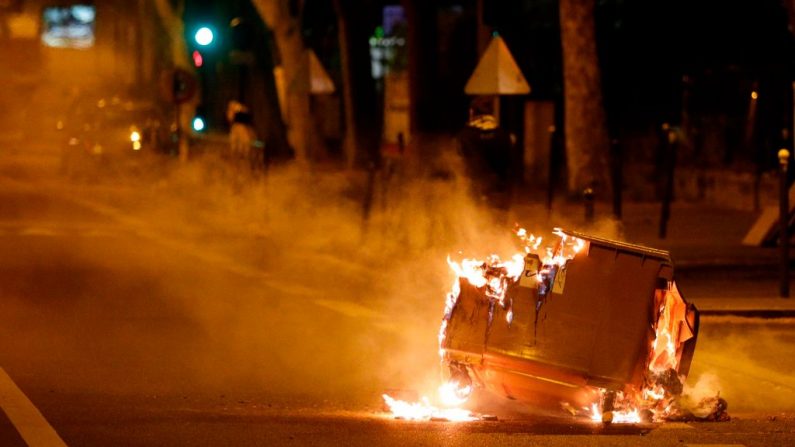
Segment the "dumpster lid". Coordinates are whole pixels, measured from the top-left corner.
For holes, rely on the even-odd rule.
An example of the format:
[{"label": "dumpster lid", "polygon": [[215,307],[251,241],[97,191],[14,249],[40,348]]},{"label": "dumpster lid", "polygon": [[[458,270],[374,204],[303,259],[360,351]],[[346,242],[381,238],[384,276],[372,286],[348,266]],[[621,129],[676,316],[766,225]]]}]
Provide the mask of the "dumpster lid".
[{"label": "dumpster lid", "polygon": [[648,247],[641,245],[634,244],[598,237],[575,231],[559,229],[561,233],[601,245],[646,256],[656,258],[671,263],[670,253],[667,251]]}]

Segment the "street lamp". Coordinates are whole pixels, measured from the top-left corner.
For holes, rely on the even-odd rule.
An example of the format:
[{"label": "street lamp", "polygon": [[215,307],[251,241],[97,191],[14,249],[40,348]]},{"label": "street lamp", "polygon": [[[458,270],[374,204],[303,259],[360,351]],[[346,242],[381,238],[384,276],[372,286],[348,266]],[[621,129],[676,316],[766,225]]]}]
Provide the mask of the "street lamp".
[{"label": "street lamp", "polygon": [[778,151],[778,156],[780,168],[779,175],[780,192],[779,199],[779,228],[780,250],[780,298],[789,298],[789,211],[789,195],[788,180],[787,176],[790,153],[785,147]]}]

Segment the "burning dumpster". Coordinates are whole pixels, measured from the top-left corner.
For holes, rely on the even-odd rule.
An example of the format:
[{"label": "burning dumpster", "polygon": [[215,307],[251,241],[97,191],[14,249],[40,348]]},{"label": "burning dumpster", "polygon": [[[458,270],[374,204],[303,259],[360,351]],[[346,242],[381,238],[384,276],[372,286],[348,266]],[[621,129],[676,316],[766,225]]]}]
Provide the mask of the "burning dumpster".
[{"label": "burning dumpster", "polygon": [[608,422],[621,413],[632,420],[660,419],[669,403],[668,396],[680,394],[692,360],[699,324],[698,310],[682,298],[673,279],[673,266],[668,252],[557,229],[558,242],[541,249],[541,240],[519,230],[526,251],[505,262],[494,256],[484,261],[467,260],[450,263],[458,276],[448,297],[440,337],[440,354],[450,373],[450,382],[462,397],[478,386],[517,401],[546,405],[561,404],[575,408],[588,408],[593,418]]}]

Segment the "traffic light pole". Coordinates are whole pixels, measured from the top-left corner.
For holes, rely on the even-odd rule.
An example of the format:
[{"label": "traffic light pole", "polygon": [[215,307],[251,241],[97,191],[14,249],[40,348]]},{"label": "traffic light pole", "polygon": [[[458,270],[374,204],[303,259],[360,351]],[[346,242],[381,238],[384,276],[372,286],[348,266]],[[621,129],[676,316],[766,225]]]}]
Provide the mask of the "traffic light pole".
[{"label": "traffic light pole", "polygon": [[180,102],[175,105],[176,131],[178,146],[178,154],[180,162],[187,162],[189,149],[188,143],[183,129],[182,122],[182,112],[183,108]]},{"label": "traffic light pole", "polygon": [[177,137],[178,151],[179,160],[185,163],[188,159],[189,148],[187,139],[185,135],[183,123],[183,109],[182,105],[190,101],[196,93],[196,81],[192,74],[182,69],[177,68],[172,71],[171,76],[171,99],[175,106],[175,129]]}]

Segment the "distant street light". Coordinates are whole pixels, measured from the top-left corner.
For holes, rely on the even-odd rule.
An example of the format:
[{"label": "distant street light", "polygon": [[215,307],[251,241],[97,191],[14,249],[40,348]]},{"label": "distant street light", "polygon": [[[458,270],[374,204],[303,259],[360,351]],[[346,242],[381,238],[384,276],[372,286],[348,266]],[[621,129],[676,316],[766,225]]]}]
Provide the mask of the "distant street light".
[{"label": "distant street light", "polygon": [[211,44],[214,40],[214,33],[210,28],[206,27],[200,27],[196,32],[194,36],[196,43],[202,46],[207,46]]}]

